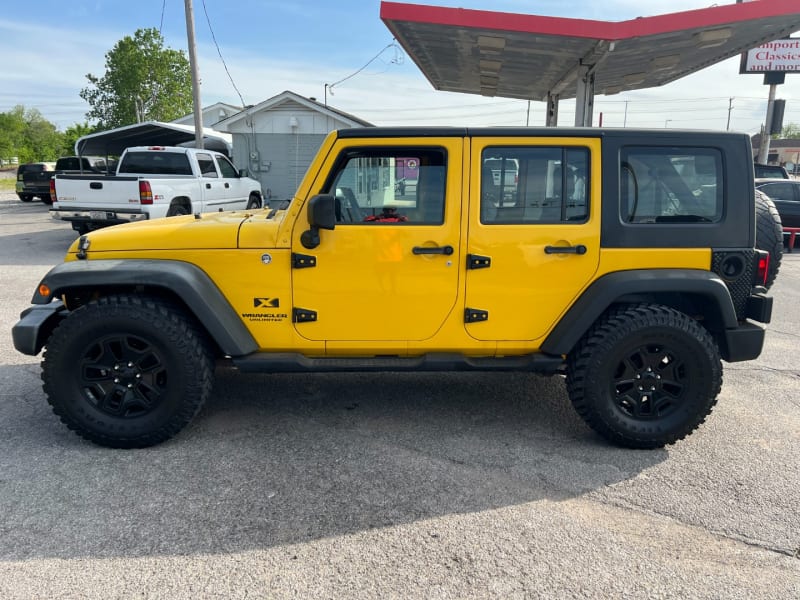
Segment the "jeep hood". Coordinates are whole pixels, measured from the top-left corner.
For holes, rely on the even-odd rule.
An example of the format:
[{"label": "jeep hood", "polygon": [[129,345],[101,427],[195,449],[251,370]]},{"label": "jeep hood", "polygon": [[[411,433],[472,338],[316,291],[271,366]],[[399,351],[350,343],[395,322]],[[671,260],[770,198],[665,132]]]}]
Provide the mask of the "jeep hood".
[{"label": "jeep hood", "polygon": [[[265,248],[275,248],[278,228],[284,212],[279,213],[281,218],[276,219],[274,214],[266,209],[254,211],[234,211],[162,218],[109,227],[93,231],[83,237],[88,238],[90,254],[102,252],[172,250],[225,249],[236,249],[239,245],[240,230],[245,223],[252,223],[248,229],[252,233],[247,237],[253,238],[253,229],[257,229],[258,245]],[[80,240],[76,240],[69,249],[69,254],[77,253]]]}]

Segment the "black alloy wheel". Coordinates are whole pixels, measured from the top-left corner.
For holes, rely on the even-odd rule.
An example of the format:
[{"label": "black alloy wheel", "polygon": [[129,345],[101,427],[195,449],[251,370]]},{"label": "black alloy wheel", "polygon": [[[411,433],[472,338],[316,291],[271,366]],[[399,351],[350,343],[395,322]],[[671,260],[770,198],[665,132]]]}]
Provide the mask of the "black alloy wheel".
[{"label": "black alloy wheel", "polygon": [[722,366],[718,348],[710,333],[691,317],[673,308],[660,305],[641,304],[616,307],[601,317],[567,357],[567,389],[574,407],[588,425],[612,443],[630,448],[658,448],[684,438],[698,427],[712,410],[722,384]]}]

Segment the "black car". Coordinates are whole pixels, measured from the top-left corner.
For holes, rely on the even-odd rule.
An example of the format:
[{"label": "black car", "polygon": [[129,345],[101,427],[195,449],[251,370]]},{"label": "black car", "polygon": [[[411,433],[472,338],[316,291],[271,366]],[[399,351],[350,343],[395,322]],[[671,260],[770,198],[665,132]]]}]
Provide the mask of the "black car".
[{"label": "black car", "polygon": [[784,227],[800,227],[800,180],[771,178],[769,179],[755,179],[755,188],[764,193],[772,199],[781,217],[781,220]]}]

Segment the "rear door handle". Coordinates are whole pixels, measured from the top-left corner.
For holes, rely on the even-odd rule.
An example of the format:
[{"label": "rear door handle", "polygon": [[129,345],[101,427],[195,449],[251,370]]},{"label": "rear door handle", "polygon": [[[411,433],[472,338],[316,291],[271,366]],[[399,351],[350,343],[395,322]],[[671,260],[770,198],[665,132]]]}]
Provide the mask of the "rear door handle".
[{"label": "rear door handle", "polygon": [[586,254],[587,250],[585,245],[580,244],[575,246],[545,246],[544,250],[546,254],[574,254],[581,255]]},{"label": "rear door handle", "polygon": [[224,185],[225,188],[229,188],[230,187],[229,183],[226,182]]},{"label": "rear door handle", "polygon": [[453,247],[449,245],[438,247],[422,247],[416,246],[412,248],[413,254],[418,255],[430,255],[434,254],[451,255],[454,253]]}]

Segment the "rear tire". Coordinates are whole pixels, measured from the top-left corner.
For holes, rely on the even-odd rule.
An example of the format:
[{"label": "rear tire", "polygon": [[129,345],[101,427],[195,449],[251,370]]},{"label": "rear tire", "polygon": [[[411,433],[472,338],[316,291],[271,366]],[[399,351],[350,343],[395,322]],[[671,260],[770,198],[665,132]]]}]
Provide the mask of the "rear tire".
[{"label": "rear tire", "polygon": [[190,214],[190,209],[186,206],[182,204],[175,204],[169,207],[166,217],[177,216],[184,216]]},{"label": "rear tire", "polygon": [[698,427],[711,412],[722,384],[722,368],[718,348],[709,333],[692,318],[672,308],[658,305],[635,305],[614,309],[599,320],[570,354],[567,361],[567,390],[575,409],[590,427],[612,443],[623,447],[649,449],[662,447],[684,438]]},{"label": "rear tire", "polygon": [[33,198],[33,196],[29,194],[17,194],[19,198],[22,202],[31,202]]},{"label": "rear tire", "polygon": [[41,196],[41,201],[46,205],[52,205],[53,201],[50,195],[46,194]]},{"label": "rear tire", "polygon": [[71,429],[84,438],[100,445],[117,448],[140,448],[154,445],[169,439],[185,427],[199,411],[211,392],[213,381],[213,355],[204,332],[179,307],[160,299],[116,295],[101,298],[77,309],[59,324],[49,340],[42,364],[43,387],[54,412]]},{"label": "rear tire", "polygon": [[770,256],[769,268],[765,287],[769,289],[776,279],[781,263],[783,251],[783,229],[781,219],[773,201],[766,195],[756,189],[756,248],[768,252]]}]

